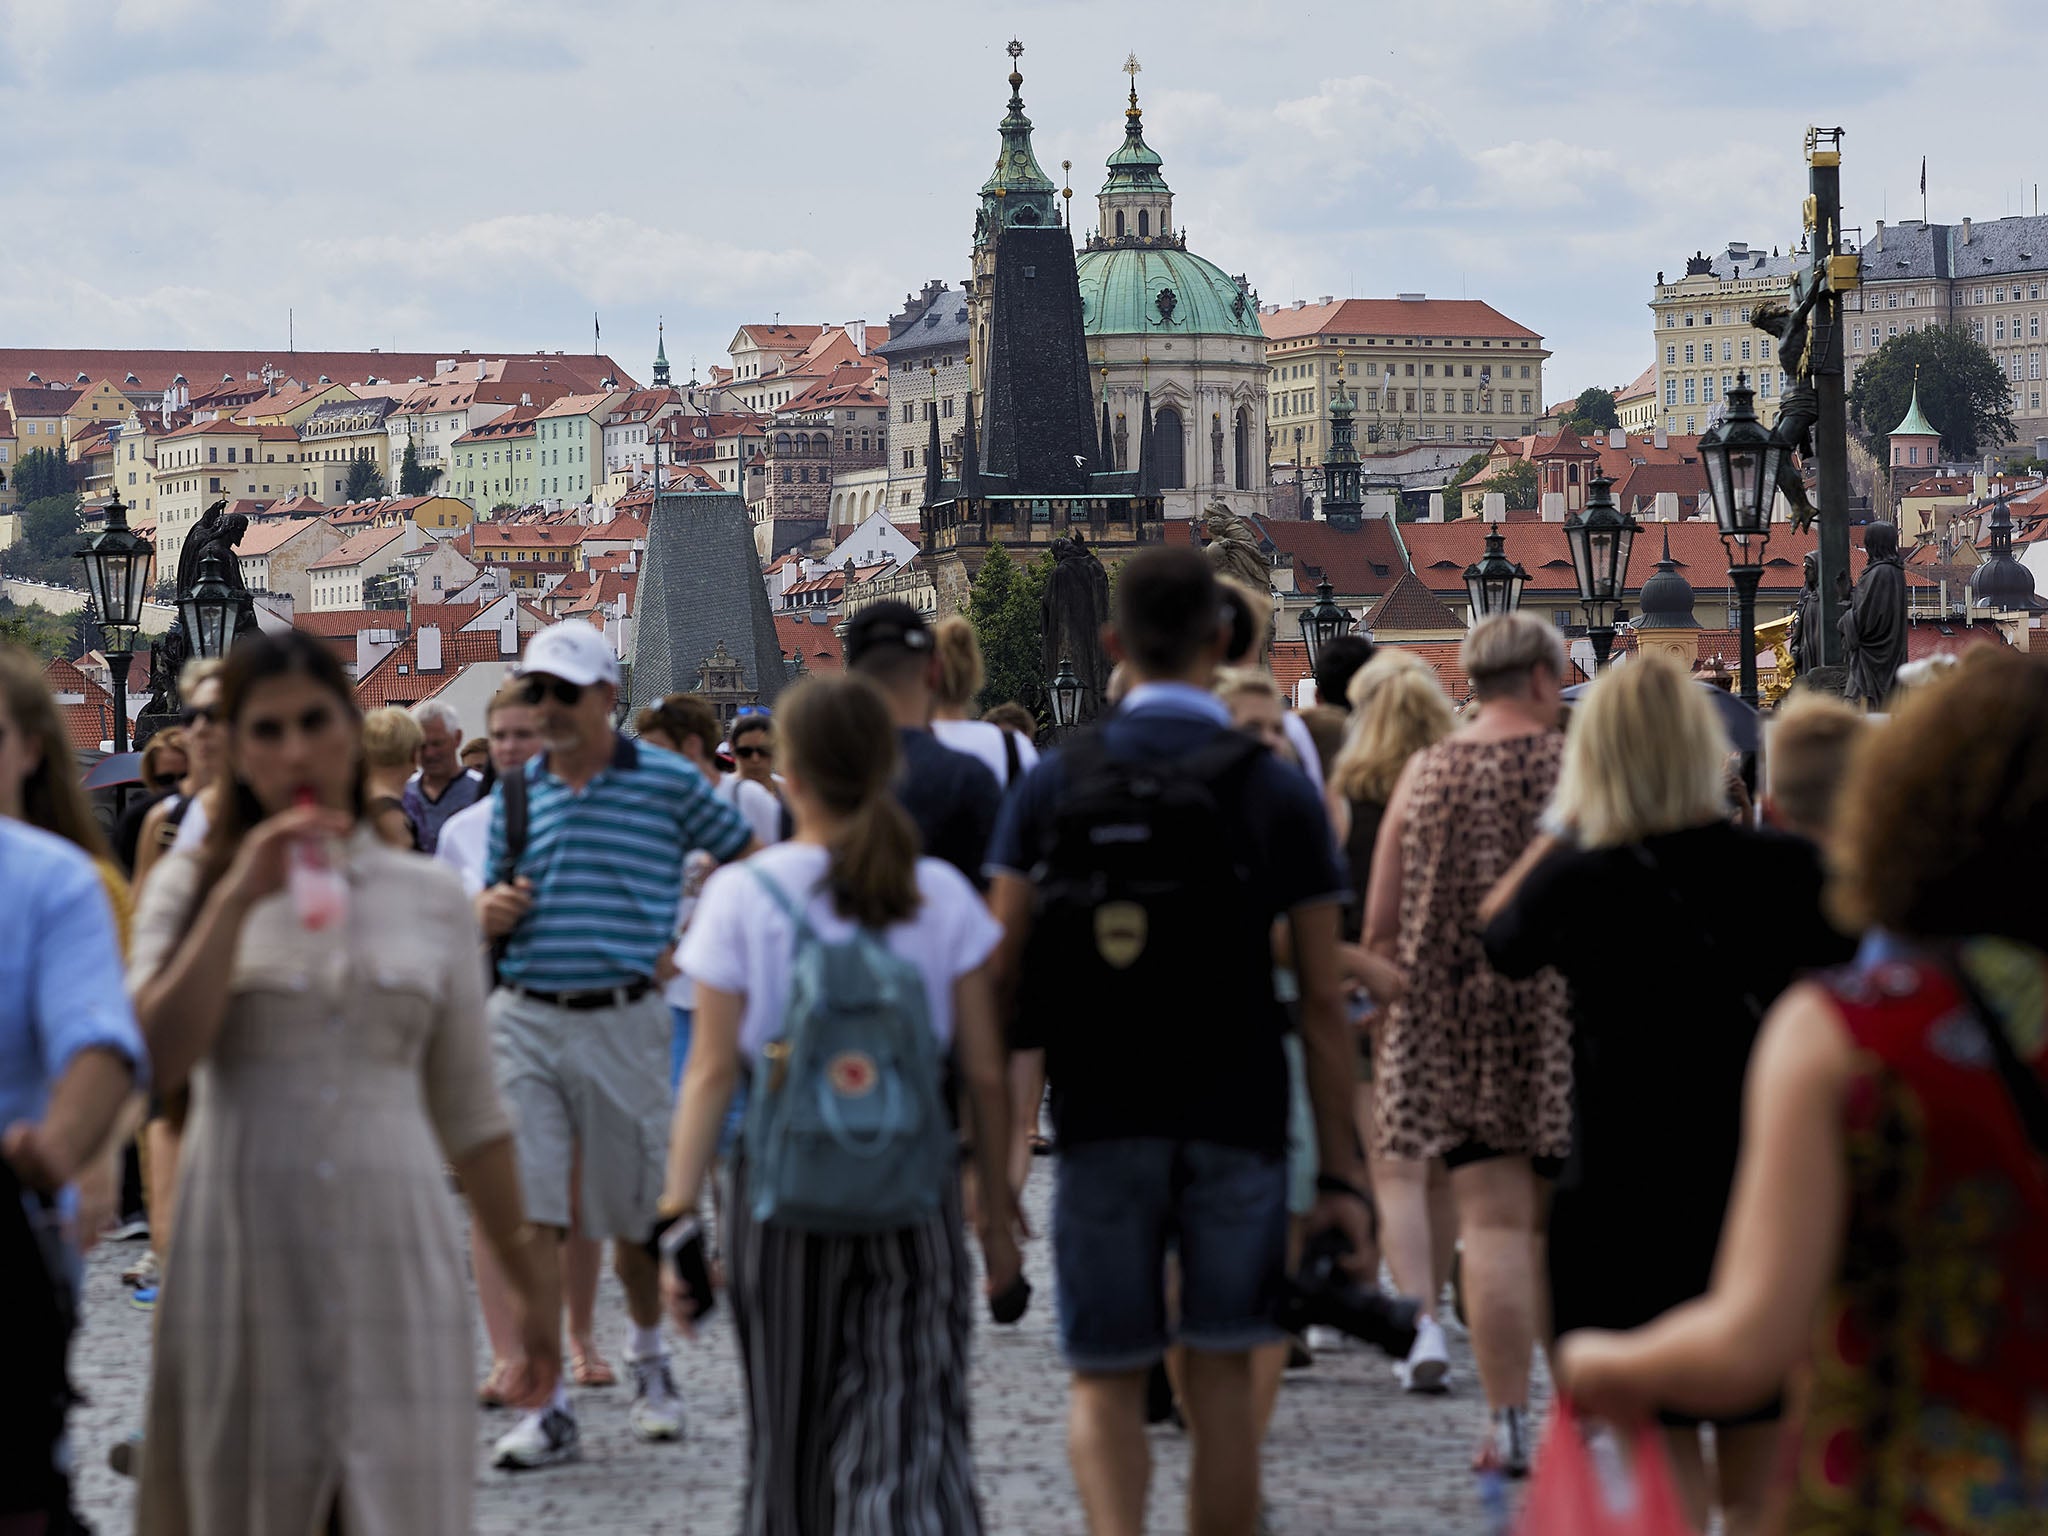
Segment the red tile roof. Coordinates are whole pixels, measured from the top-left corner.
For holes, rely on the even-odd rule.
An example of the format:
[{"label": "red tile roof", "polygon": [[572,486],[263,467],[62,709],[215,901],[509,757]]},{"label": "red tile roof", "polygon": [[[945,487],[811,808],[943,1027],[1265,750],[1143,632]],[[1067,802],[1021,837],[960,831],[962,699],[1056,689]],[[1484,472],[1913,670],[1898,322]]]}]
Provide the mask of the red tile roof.
[{"label": "red tile roof", "polygon": [[100,751],[113,737],[114,712],[111,692],[91,681],[69,658],[56,657],[46,664],[43,674],[45,682],[53,694],[77,694],[83,696],[83,702],[59,704],[68,742],[75,751]]},{"label": "red tile roof", "polygon": [[844,670],[842,646],[833,623],[815,624],[800,615],[777,614],[774,619],[779,644],[784,656],[802,654],[806,672],[815,675],[836,675]]},{"label": "red tile roof", "polygon": [[503,654],[497,630],[471,633],[444,631],[441,638],[441,666],[436,672],[419,670],[417,629],[357,680],[356,690],[359,707],[365,712],[391,704],[409,706],[435,694],[468,665],[501,662],[509,666],[515,658]]},{"label": "red tile roof", "polygon": [[[1674,562],[1696,589],[1726,590],[1728,560],[1714,523],[1707,522],[1654,523],[1641,519],[1644,529],[1633,542],[1626,586],[1632,592],[1649,579],[1661,554],[1661,535],[1669,532]],[[1480,557],[1488,525],[1474,518],[1438,524],[1402,524],[1401,533],[1416,574],[1431,591],[1456,601],[1464,595],[1463,570]],[[1528,569],[1530,594],[1567,595],[1576,603],[1576,585],[1562,523],[1535,522],[1514,524],[1504,535],[1507,556]],[[1802,558],[1816,546],[1816,534],[1777,524],[1768,545],[1761,591],[1783,597],[1803,585]],[[1852,538],[1860,548],[1861,530],[1851,529]]]},{"label": "red tile roof", "polygon": [[[1387,593],[1403,571],[1403,563],[1393,532],[1383,519],[1366,519],[1356,531],[1340,530],[1325,522],[1263,518],[1253,519],[1271,546],[1292,560],[1298,590],[1312,591],[1320,579],[1327,578],[1340,597],[1377,596]],[[1169,521],[1168,534],[1177,526]]]},{"label": "red tile roof", "polygon": [[1462,630],[1465,622],[1411,572],[1404,571],[1387,593],[1368,613],[1367,622],[1375,636],[1447,629]]},{"label": "red tile roof", "polygon": [[333,569],[344,569],[356,566],[382,550],[393,541],[405,535],[405,524],[392,526],[372,526],[352,535],[328,555],[308,566],[308,570]]},{"label": "red tile roof", "polygon": [[1311,304],[1260,315],[1262,329],[1269,340],[1286,340],[1335,332],[1370,337],[1386,336],[1541,340],[1539,334],[1513,321],[1482,301],[1458,300],[1349,299],[1328,304]]}]

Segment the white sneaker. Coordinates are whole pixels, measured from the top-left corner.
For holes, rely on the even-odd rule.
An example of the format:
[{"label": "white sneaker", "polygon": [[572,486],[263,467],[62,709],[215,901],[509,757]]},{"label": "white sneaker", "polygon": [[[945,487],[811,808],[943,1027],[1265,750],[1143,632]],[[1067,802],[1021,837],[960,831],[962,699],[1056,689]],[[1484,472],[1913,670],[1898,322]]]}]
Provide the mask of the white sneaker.
[{"label": "white sneaker", "polygon": [[1447,1391],[1449,1383],[1449,1362],[1443,1329],[1432,1316],[1418,1319],[1416,1337],[1407,1358],[1394,1366],[1396,1378],[1406,1392],[1432,1394]]},{"label": "white sneaker", "polygon": [[510,1470],[532,1469],[576,1458],[579,1446],[579,1431],[573,1412],[551,1404],[523,1415],[518,1423],[497,1441],[493,1450],[492,1466]]},{"label": "white sneaker", "polygon": [[1348,1341],[1346,1336],[1335,1328],[1323,1325],[1312,1325],[1305,1330],[1304,1341],[1311,1353],[1318,1356],[1340,1351]]},{"label": "white sneaker", "polygon": [[628,1419],[634,1432],[643,1441],[672,1441],[682,1438],[684,1423],[683,1403],[673,1381],[667,1354],[629,1361],[634,1377],[635,1395]]}]

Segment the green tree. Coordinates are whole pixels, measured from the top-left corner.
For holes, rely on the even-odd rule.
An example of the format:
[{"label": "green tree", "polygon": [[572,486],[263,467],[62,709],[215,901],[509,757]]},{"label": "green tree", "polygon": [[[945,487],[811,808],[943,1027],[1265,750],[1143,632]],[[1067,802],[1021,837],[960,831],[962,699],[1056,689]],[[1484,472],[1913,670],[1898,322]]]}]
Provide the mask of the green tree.
[{"label": "green tree", "polygon": [[46,661],[70,651],[76,634],[75,622],[36,605],[17,605],[0,597],[0,642],[16,645],[35,654],[41,660]]},{"label": "green tree", "polygon": [[981,645],[987,677],[978,701],[983,709],[1005,702],[1037,702],[1043,691],[1041,599],[1051,566],[1049,552],[1029,566],[1019,565],[999,543],[991,546],[973,584],[967,615]]},{"label": "green tree", "polygon": [[345,502],[383,499],[388,493],[387,482],[368,457],[357,457],[350,462],[344,493]]},{"label": "green tree", "polygon": [[1610,391],[1597,387],[1588,387],[1580,392],[1576,398],[1573,411],[1567,422],[1568,427],[1579,432],[1604,431],[1621,426],[1614,396]]},{"label": "green tree", "polygon": [[1462,462],[1446,485],[1443,493],[1447,516],[1452,515],[1452,509],[1457,506],[1464,486],[1483,470],[1490,454],[1490,450],[1483,450],[1472,455]]},{"label": "green tree", "polygon": [[20,539],[0,556],[0,563],[9,574],[52,584],[83,588],[83,573],[74,557],[81,543],[78,496],[67,492],[26,503],[21,509],[22,529]]},{"label": "green tree", "polygon": [[1538,473],[1535,465],[1527,460],[1516,460],[1509,463],[1485,482],[1483,489],[1489,493],[1502,493],[1505,497],[1505,504],[1508,510],[1521,511],[1534,510],[1538,504]]},{"label": "green tree", "polygon": [[2015,431],[2011,415],[2013,397],[2005,375],[1993,354],[1960,326],[1932,326],[1888,339],[1859,369],[1850,402],[1853,418],[1880,465],[1889,462],[1888,437],[1908,411],[1917,379],[1921,412],[1939,432],[1944,458],[1968,462],[2011,439]]},{"label": "green tree", "polygon": [[68,494],[74,489],[72,466],[53,449],[35,448],[22,455],[14,469],[13,484],[18,504],[22,505]]},{"label": "green tree", "polygon": [[401,462],[399,480],[399,495],[406,497],[426,496],[442,474],[438,467],[430,468],[421,464],[415,445],[409,438]]}]

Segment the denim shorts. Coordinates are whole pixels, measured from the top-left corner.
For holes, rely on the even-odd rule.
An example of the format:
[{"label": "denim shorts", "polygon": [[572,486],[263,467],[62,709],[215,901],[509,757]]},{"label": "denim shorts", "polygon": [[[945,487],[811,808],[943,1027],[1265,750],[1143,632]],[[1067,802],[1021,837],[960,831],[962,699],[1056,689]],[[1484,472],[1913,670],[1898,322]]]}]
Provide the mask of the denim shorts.
[{"label": "denim shorts", "polygon": [[[1208,1143],[1136,1137],[1060,1147],[1053,1219],[1057,1305],[1062,1351],[1069,1368],[1086,1374],[1142,1370],[1161,1358],[1170,1341],[1210,1352],[1239,1352],[1281,1338],[1275,1315],[1284,1290],[1288,1205],[1287,1157]],[[1164,1277],[1167,1252],[1179,1255],[1180,1293],[1178,1327],[1169,1327]]]}]

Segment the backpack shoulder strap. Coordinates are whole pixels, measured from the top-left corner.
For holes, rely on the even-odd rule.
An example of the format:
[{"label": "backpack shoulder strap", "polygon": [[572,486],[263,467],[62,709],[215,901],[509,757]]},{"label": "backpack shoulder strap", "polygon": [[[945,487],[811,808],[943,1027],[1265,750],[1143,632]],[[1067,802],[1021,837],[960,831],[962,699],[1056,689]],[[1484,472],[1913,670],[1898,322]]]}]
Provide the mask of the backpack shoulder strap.
[{"label": "backpack shoulder strap", "polygon": [[788,893],[750,860],[741,865],[789,920],[800,939],[815,940],[817,936],[806,918],[802,909]]},{"label": "backpack shoulder strap", "polygon": [[1021,757],[1015,733],[1006,727],[998,727],[1002,732],[1006,769],[1003,787],[1006,789],[1015,783],[1020,776],[1021,770]]},{"label": "backpack shoulder strap", "polygon": [[517,865],[526,845],[528,833],[528,784],[523,766],[504,776],[499,782],[503,796],[505,848],[498,874],[498,883],[509,883],[514,877]]},{"label": "backpack shoulder strap", "polygon": [[1987,997],[1969,973],[1959,954],[1951,958],[1950,973],[1986,1035],[1996,1069],[2030,1142],[2041,1157],[2048,1161],[2048,1093],[2036,1075],[2018,1055],[2002,1011]]}]

